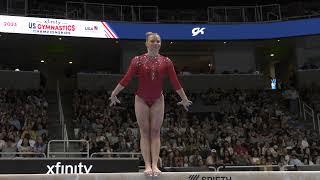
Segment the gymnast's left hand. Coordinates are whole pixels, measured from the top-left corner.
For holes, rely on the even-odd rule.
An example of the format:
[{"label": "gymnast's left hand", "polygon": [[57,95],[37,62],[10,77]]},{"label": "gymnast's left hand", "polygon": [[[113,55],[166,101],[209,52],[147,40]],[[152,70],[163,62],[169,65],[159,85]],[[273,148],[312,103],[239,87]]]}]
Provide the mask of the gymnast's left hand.
[{"label": "gymnast's left hand", "polygon": [[187,99],[183,99],[183,100],[177,103],[177,105],[181,105],[186,109],[184,110],[188,111],[189,106],[192,105],[192,101],[191,101]]}]

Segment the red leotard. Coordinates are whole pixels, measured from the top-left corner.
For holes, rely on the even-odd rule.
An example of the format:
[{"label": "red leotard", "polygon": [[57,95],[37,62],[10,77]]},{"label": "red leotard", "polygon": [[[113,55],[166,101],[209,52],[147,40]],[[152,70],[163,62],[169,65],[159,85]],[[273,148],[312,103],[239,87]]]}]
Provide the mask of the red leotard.
[{"label": "red leotard", "polygon": [[162,93],[163,81],[164,75],[168,75],[172,85],[175,90],[182,88],[177,78],[172,61],[167,57],[160,55],[155,57],[151,57],[146,54],[142,54],[144,55],[137,56],[133,58],[127,72],[124,76],[119,83],[123,86],[127,86],[132,77],[136,75],[138,79],[138,88],[135,94],[144,100],[146,104],[150,106],[160,97]]}]

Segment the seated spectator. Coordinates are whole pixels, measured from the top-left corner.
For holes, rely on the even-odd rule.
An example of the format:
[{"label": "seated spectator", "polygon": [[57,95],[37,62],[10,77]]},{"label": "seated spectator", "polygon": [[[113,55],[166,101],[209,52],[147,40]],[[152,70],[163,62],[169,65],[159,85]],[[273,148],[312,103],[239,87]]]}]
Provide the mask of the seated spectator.
[{"label": "seated spectator", "polygon": [[39,123],[37,129],[36,133],[37,137],[40,136],[42,136],[42,134],[48,135],[48,134],[47,130],[43,129],[43,127],[41,123]]},{"label": "seated spectator", "polygon": [[15,143],[15,140],[10,138],[8,138],[6,143],[2,150],[2,152],[7,153],[13,153],[11,154],[3,154],[2,157],[5,158],[13,158],[17,156],[18,155],[14,152],[17,152],[17,147]]},{"label": "seated spectator", "polygon": [[[46,145],[43,141],[41,136],[37,136],[37,138],[33,148],[33,151],[36,153],[42,153],[46,154]],[[45,157],[41,154],[35,154],[35,157]]]},{"label": "seated spectator", "polygon": [[248,151],[245,147],[244,145],[243,147],[243,143],[242,145],[239,139],[238,141],[237,139],[236,144],[233,148],[234,152],[238,154],[239,155],[243,154],[247,154],[248,152]]},{"label": "seated spectator", "polygon": [[260,155],[259,157],[258,152],[259,151],[255,150],[254,149],[253,154],[250,158],[250,161],[251,165],[260,165],[261,161],[260,163]]},{"label": "seated spectator", "polygon": [[291,165],[298,166],[300,166],[305,165],[300,161],[302,160],[298,159],[298,157],[295,151],[293,151],[290,156],[290,159],[288,164]]},{"label": "seated spectator", "polygon": [[196,149],[195,149],[193,154],[190,156],[189,157],[189,162],[190,162],[192,166],[198,166],[199,165],[199,161],[203,159],[202,158],[200,155],[198,150]]},{"label": "seated spectator", "polygon": [[209,166],[216,166],[221,164],[221,162],[219,161],[216,149],[211,149],[208,156],[207,156],[206,160],[206,164]]},{"label": "seated spectator", "polygon": [[[29,153],[33,152],[33,146],[30,145],[29,140],[29,139],[25,137],[25,139],[24,137],[21,144],[18,148],[18,152],[25,153]],[[32,157],[32,155],[28,154],[22,154],[19,156],[24,157]]]},{"label": "seated spectator", "polygon": [[30,138],[30,139],[35,140],[37,135],[35,130],[32,129],[32,125],[33,126],[31,123],[26,126],[27,127],[22,128],[23,131],[21,136],[22,138],[25,137],[26,134],[28,134]]},{"label": "seated spectator", "polygon": [[0,133],[0,153],[2,150],[6,145],[6,143],[4,139],[4,134],[2,133]]},{"label": "seated spectator", "polygon": [[[29,134],[25,134],[24,137],[23,137],[18,141],[17,146],[19,152],[22,148],[23,151],[28,150],[29,145],[31,149],[32,147],[33,149],[35,142],[35,141],[31,139],[30,140],[30,136]],[[22,147],[23,146],[25,147]]]}]

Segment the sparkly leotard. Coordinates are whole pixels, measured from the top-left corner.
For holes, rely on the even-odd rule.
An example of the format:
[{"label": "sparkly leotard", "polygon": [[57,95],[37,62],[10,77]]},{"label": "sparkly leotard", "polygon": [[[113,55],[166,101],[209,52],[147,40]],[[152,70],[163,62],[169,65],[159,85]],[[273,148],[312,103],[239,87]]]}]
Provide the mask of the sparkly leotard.
[{"label": "sparkly leotard", "polygon": [[163,81],[164,75],[168,75],[169,78],[172,85],[175,90],[182,88],[177,78],[172,61],[167,57],[160,55],[153,57],[146,55],[148,54],[142,54],[144,55],[137,56],[133,58],[127,72],[124,76],[119,83],[123,86],[127,86],[132,77],[136,75],[138,79],[138,88],[135,94],[144,100],[147,105],[150,106],[162,95]]}]

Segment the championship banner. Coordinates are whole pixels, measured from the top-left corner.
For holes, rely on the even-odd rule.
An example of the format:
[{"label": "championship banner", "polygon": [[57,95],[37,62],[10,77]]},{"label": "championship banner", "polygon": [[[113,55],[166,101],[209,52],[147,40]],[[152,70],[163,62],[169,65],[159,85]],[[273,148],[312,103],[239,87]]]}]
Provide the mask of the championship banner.
[{"label": "championship banner", "polygon": [[116,33],[110,27],[107,22],[89,21],[67,20],[63,19],[41,18],[26,17],[12,16],[6,16],[0,15],[0,32],[12,33],[29,34],[46,35],[65,36],[82,37],[105,38],[110,38],[117,39],[118,37]]}]

